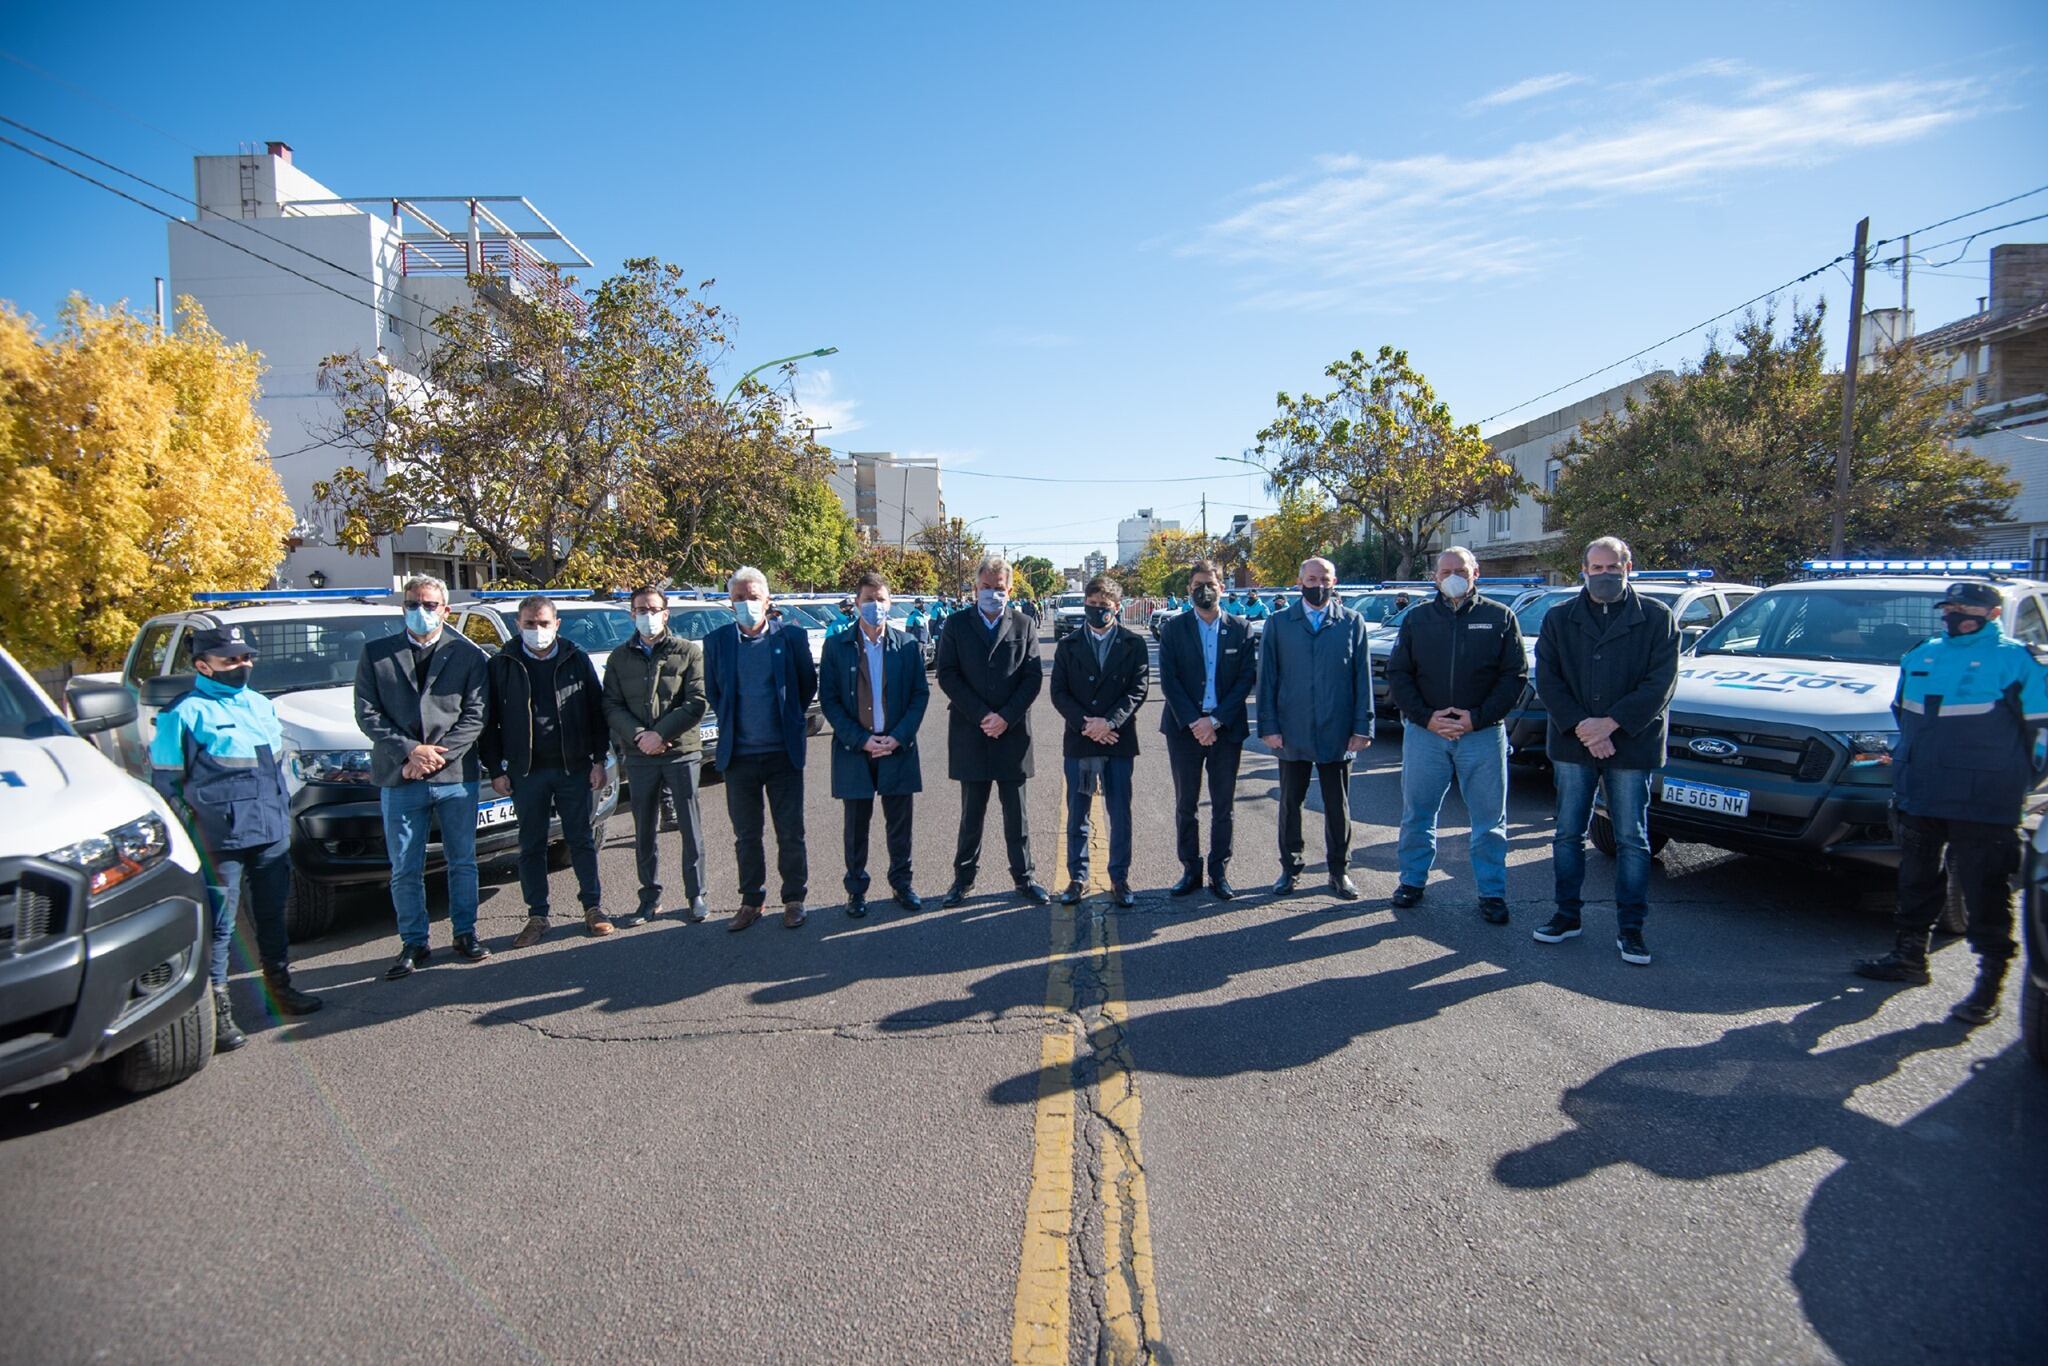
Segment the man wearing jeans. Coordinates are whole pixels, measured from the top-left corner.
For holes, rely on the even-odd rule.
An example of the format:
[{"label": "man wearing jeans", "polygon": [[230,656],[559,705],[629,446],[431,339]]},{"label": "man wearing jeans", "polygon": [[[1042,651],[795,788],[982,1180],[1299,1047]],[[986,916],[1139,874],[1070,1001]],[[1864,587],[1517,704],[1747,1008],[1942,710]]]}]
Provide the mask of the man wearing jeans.
[{"label": "man wearing jeans", "polygon": [[480,765],[476,747],[484,725],[487,706],[487,661],[479,647],[446,628],[447,589],[439,579],[418,575],[404,584],[404,630],[366,645],[355,678],[355,718],[372,745],[372,780],[379,788],[401,949],[386,975],[392,979],[404,977],[429,960],[424,870],[430,831],[438,825],[448,876],[453,950],[471,963],[490,956],[475,935],[478,899],[475,841]]},{"label": "man wearing jeans", "polygon": [[1454,546],[1438,556],[1435,574],[1438,596],[1404,616],[1388,665],[1388,689],[1403,718],[1402,786],[1403,814],[1399,847],[1400,880],[1391,900],[1396,908],[1410,908],[1422,901],[1436,852],[1438,815],[1454,777],[1471,820],[1470,855],[1480,914],[1488,923],[1506,924],[1506,803],[1508,747],[1502,723],[1526,685],[1527,661],[1515,616],[1506,606],[1477,594],[1478,564],[1470,549]]},{"label": "man wearing jeans", "polygon": [[1122,590],[1115,580],[1097,576],[1085,585],[1085,629],[1072,632],[1055,647],[1050,689],[1053,706],[1064,719],[1063,755],[1067,798],[1067,860],[1069,881],[1060,898],[1063,904],[1074,905],[1086,896],[1093,797],[1100,791],[1109,828],[1107,870],[1116,906],[1135,907],[1135,894],[1130,886],[1132,782],[1138,746],[1136,718],[1149,689],[1148,649],[1144,638],[1118,622]]},{"label": "man wearing jeans", "polygon": [[523,598],[516,609],[520,635],[488,660],[489,709],[479,748],[494,793],[513,798],[519,833],[518,873],[529,916],[511,947],[529,948],[541,940],[549,923],[549,874],[547,859],[551,821],[558,816],[575,874],[588,935],[609,935],[614,928],[602,913],[595,836],[592,828],[594,796],[606,782],[607,736],[596,669],[583,649],[560,635],[558,610],[544,594]]},{"label": "man wearing jeans", "polygon": [[1651,860],[1647,827],[1651,774],[1665,764],[1669,708],[1676,686],[1680,636],[1669,608],[1630,589],[1631,551],[1618,537],[1593,540],[1583,555],[1585,589],[1569,603],[1552,609],[1543,620],[1536,652],[1537,692],[1548,712],[1547,747],[1555,774],[1558,801],[1553,848],[1557,912],[1533,937],[1551,945],[1580,934],[1586,836],[1597,786],[1603,791],[1618,846],[1615,880],[1619,953],[1627,963],[1646,966],[1652,960],[1643,938]]}]

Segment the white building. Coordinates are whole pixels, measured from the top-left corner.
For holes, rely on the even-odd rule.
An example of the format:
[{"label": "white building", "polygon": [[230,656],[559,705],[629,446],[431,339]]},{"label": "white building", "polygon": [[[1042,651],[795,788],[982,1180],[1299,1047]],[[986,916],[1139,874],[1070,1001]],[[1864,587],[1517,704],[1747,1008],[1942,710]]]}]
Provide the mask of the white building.
[{"label": "white building", "polygon": [[1117,564],[1126,567],[1136,564],[1153,535],[1162,530],[1178,530],[1180,525],[1179,521],[1158,519],[1151,509],[1141,509],[1133,516],[1119,521],[1117,533],[1118,549]]},{"label": "white building", "polygon": [[1081,583],[1085,585],[1087,581],[1104,573],[1108,566],[1107,556],[1101,550],[1091,550],[1083,557],[1081,567]]},{"label": "white building", "polygon": [[921,528],[946,520],[938,460],[927,457],[900,457],[890,453],[849,453],[836,459],[828,481],[847,511],[870,540],[898,547],[913,544]]},{"label": "white building", "polygon": [[399,369],[419,372],[440,310],[469,300],[468,274],[489,270],[519,291],[548,294],[579,312],[583,302],[561,281],[560,267],[592,265],[523,197],[457,196],[342,198],[295,166],[289,145],[272,141],[261,151],[193,159],[199,224],[211,237],[182,222],[169,225],[169,279],[173,296],[191,295],[223,337],[261,352],[266,367],[258,413],[271,425],[269,449],[299,522],[276,577],[285,587],[383,585],[415,572],[430,572],[456,586],[477,586],[491,577],[488,564],[463,560],[447,529],[418,525],[383,539],[367,557],[335,546],[332,515],[313,501],[313,485],[349,462],[353,453],[326,440],[340,412],[334,397],[317,386],[322,362],[331,355],[384,353]]}]

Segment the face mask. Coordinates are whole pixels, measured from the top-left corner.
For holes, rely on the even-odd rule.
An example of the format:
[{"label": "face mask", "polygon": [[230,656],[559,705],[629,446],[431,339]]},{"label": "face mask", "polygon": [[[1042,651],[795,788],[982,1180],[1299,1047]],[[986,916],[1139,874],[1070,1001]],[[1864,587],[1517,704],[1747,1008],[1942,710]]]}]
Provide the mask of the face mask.
[{"label": "face mask", "polygon": [[882,602],[870,600],[859,604],[858,612],[861,622],[866,626],[872,628],[881,626],[886,616],[886,610]]},{"label": "face mask", "polygon": [[558,626],[541,626],[539,627],[522,627],[520,632],[522,640],[528,649],[535,652],[546,652],[554,646],[558,632]]},{"label": "face mask", "polygon": [[1190,591],[1190,598],[1197,607],[1206,610],[1214,608],[1220,600],[1219,590],[1212,584],[1195,585]]},{"label": "face mask", "polygon": [[1618,571],[1585,575],[1588,594],[1596,603],[1611,604],[1621,600],[1625,591],[1625,575]]},{"label": "face mask", "polygon": [[437,608],[414,605],[405,608],[405,621],[408,629],[415,637],[425,637],[431,635],[439,628],[440,618]]},{"label": "face mask", "polygon": [[977,591],[977,602],[984,615],[996,615],[1002,613],[1009,599],[1006,590],[984,588]]},{"label": "face mask", "polygon": [[1327,602],[1329,595],[1329,588],[1325,585],[1307,585],[1302,588],[1301,595],[1304,602],[1311,608],[1320,608]]},{"label": "face mask", "polygon": [[634,623],[637,631],[644,637],[650,640],[658,638],[666,628],[666,611],[640,612],[634,616]]},{"label": "face mask", "polygon": [[750,631],[762,623],[765,617],[765,606],[760,601],[750,599],[735,601],[732,606],[741,629]]},{"label": "face mask", "polygon": [[1455,574],[1446,577],[1440,582],[1441,592],[1453,599],[1461,599],[1471,590],[1471,581],[1464,576]]},{"label": "face mask", "polygon": [[1097,605],[1087,605],[1084,609],[1087,622],[1092,629],[1101,630],[1114,620],[1117,611],[1113,608]]},{"label": "face mask", "polygon": [[1974,633],[1982,628],[1982,619],[1960,612],[1945,612],[1941,614],[1948,636],[1956,637]]},{"label": "face mask", "polygon": [[241,666],[217,669],[210,676],[216,682],[232,690],[242,690],[248,683],[253,671],[253,664],[245,664]]}]

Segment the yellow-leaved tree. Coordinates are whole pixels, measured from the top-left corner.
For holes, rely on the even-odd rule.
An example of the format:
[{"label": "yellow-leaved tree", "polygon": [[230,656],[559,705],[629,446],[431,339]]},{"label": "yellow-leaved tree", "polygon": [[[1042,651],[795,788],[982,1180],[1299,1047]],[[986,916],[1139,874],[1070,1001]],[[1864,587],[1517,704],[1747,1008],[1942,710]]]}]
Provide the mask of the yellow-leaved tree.
[{"label": "yellow-leaved tree", "polygon": [[193,591],[260,588],[271,579],[295,516],[266,454],[267,426],[254,411],[263,364],[246,346],[226,344],[193,300],[180,298],[178,330],[167,336],[123,306],[103,310],[74,295],[63,307],[55,335],[43,336],[31,318],[0,302],[0,547],[0,642],[29,667],[118,664],[138,626],[152,614],[189,605]]}]

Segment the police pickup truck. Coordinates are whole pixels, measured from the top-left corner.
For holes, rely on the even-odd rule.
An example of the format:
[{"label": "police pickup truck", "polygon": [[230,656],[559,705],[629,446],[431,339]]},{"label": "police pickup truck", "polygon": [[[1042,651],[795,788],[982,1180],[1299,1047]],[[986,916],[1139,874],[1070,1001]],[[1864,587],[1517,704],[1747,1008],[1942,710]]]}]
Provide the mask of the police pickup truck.
[{"label": "police pickup truck", "polygon": [[[1362,605],[1353,608],[1367,613],[1376,724],[1380,728],[1399,730],[1401,718],[1391,696],[1388,667],[1399,633],[1400,623],[1408,612],[1435,598],[1438,590],[1433,580],[1391,584],[1361,597]],[[1545,584],[1541,576],[1480,577],[1476,590],[1498,601],[1516,602]],[[1384,612],[1377,626],[1371,625],[1373,610]]]},{"label": "police pickup truck", "polygon": [[[1992,577],[2005,594],[2003,628],[2008,635],[2048,657],[2048,585],[2010,576],[2025,565],[2002,560],[1810,560],[1807,577],[1762,589],[1712,628],[1682,657],[1671,714],[1667,767],[1654,780],[1649,822],[1653,850],[1672,839],[1838,866],[1897,867],[1898,851],[1889,827],[1893,753],[1899,731],[1891,710],[1903,655],[1941,631],[1937,607],[1947,585],[1960,577]],[[1614,834],[1603,813],[1595,818],[1592,837],[1603,852],[1613,853]]]},{"label": "police pickup truck", "polygon": [[115,767],[86,737],[134,722],[136,699],[122,688],[80,683],[67,692],[74,718],[67,722],[12,658],[0,650],[0,1096],[39,1087],[101,1063],[116,1087],[136,1094],[169,1085],[200,1071],[214,1052],[216,1017],[207,989],[208,898],[195,845],[155,790]]},{"label": "police pickup truck", "polygon": [[[286,918],[292,940],[316,938],[332,924],[343,888],[387,882],[390,872],[378,794],[370,779],[370,744],[354,720],[355,668],[366,643],[403,630],[402,617],[385,587],[194,594],[195,608],[148,619],[133,641],[118,680],[141,701],[138,721],[113,732],[115,752],[132,774],[144,775],[155,713],[190,687],[194,630],[208,623],[241,625],[257,656],[251,685],[273,700],[283,729],[283,762],[292,813],[292,883]],[[477,811],[477,854],[482,860],[516,852],[517,832],[511,800],[484,789]],[[619,787],[615,763],[592,817],[600,835],[617,802]],[[458,603],[452,615],[458,629],[476,640],[486,624],[474,609]],[[586,626],[564,603],[563,626],[573,640]],[[428,845],[428,871],[445,866],[439,839]],[[628,613],[614,604],[601,609],[629,624]],[[565,855],[556,826],[550,856]],[[617,631],[617,624],[592,621],[588,630]]]}]

